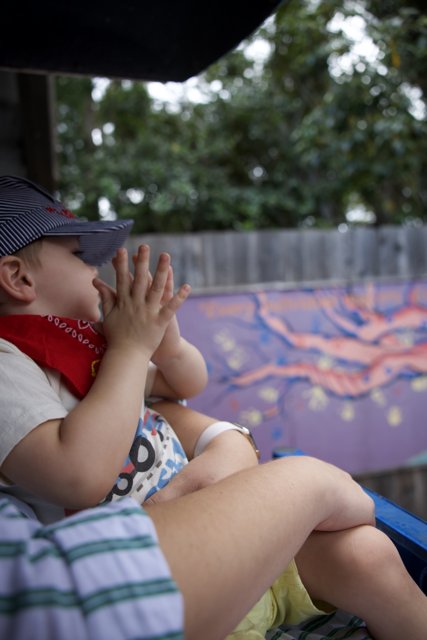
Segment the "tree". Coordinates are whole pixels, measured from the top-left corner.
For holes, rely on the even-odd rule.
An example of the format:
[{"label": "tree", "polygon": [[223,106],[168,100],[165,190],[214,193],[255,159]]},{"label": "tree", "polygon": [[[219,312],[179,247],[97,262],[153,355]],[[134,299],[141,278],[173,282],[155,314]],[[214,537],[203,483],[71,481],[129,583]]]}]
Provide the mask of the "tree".
[{"label": "tree", "polygon": [[[58,130],[61,164],[61,190],[74,211],[97,217],[100,206],[104,214],[135,218],[135,232],[199,231],[205,229],[245,229],[336,225],[348,222],[347,211],[357,204],[374,213],[376,224],[426,220],[427,182],[427,130],[424,75],[427,39],[426,17],[415,1],[327,0],[320,2],[290,0],[248,41],[210,67],[200,78],[199,87],[204,99],[197,103],[184,98],[173,108],[152,98],[146,83],[112,80],[101,99],[94,100],[89,79],[58,78]],[[379,54],[374,59],[354,58],[352,40],[344,31],[331,27],[337,18],[360,17]],[[250,57],[248,46],[259,41],[269,53],[263,62]],[[339,62],[353,55],[354,63],[344,68]],[[414,96],[419,106],[416,114]]]}]

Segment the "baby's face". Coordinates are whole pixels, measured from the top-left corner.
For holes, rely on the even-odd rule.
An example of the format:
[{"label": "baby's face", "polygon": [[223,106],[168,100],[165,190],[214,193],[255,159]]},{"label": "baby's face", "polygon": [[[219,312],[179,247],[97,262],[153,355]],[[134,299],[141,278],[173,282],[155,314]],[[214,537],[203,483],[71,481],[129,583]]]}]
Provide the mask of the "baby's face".
[{"label": "baby's face", "polygon": [[50,314],[84,320],[93,322],[99,320],[100,314],[99,305],[100,301],[98,292],[92,283],[97,274],[97,269],[83,262],[79,256],[79,237],[59,237],[57,238],[44,238],[39,255],[38,264],[31,269],[35,281],[37,310],[40,315]]}]

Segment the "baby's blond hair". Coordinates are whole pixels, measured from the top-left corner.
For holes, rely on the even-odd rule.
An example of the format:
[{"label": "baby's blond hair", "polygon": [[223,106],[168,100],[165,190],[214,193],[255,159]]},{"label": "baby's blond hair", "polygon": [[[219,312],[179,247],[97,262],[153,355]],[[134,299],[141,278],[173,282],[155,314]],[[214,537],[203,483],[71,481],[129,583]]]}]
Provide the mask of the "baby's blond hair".
[{"label": "baby's blond hair", "polygon": [[36,240],[19,250],[13,254],[18,257],[22,258],[26,263],[32,266],[40,266],[40,253],[43,241],[43,238],[39,238],[41,239]]}]

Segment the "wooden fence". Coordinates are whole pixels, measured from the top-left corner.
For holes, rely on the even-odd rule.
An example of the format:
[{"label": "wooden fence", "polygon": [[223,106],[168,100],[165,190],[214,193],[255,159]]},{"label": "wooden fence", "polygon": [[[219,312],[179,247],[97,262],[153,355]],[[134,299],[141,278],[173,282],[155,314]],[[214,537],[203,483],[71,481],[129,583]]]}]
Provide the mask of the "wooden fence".
[{"label": "wooden fence", "polygon": [[[195,290],[224,289],[269,283],[274,283],[281,287],[329,281],[350,282],[373,278],[392,278],[413,279],[427,274],[427,227],[410,227],[384,226],[379,228],[356,228],[341,232],[337,230],[268,230],[245,232],[205,232],[194,234],[153,234],[142,237],[132,236],[128,242],[128,247],[132,252],[142,241],[151,245],[154,260],[162,249],[172,254],[176,283],[189,282]],[[103,270],[103,276],[110,280],[111,272],[108,268]]]},{"label": "wooden fence", "polygon": [[427,521],[427,465],[415,465],[413,466],[401,467],[394,469],[357,475],[355,478],[364,486],[386,497],[421,518]]}]

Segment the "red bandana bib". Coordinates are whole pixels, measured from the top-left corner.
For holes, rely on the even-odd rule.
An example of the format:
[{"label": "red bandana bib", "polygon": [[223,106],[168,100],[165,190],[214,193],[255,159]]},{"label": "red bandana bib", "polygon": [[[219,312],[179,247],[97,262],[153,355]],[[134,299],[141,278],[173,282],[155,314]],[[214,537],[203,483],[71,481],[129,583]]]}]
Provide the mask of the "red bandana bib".
[{"label": "red bandana bib", "polygon": [[0,316],[0,337],[12,343],[41,366],[45,366],[59,371],[71,392],[80,399],[86,395],[93,382],[107,345],[104,337],[96,331],[91,323],[83,321],[49,315],[45,316],[31,315]]}]

